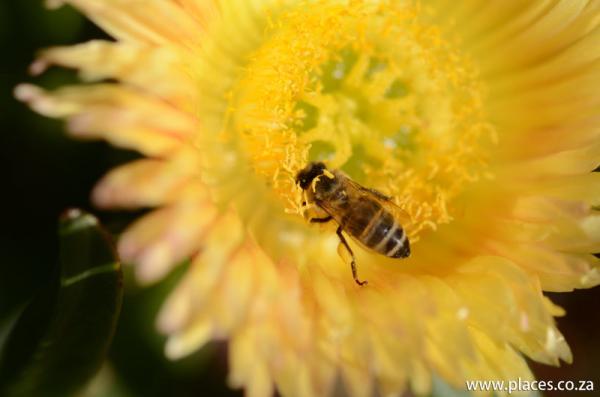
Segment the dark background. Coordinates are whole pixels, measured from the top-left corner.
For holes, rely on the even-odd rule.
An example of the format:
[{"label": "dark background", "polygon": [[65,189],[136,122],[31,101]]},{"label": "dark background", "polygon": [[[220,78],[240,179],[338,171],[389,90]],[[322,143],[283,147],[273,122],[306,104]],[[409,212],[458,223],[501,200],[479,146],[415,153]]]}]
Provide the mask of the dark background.
[{"label": "dark background", "polygon": [[[2,60],[0,67],[0,123],[1,127],[0,158],[2,214],[0,226],[1,261],[0,274],[0,322],[44,285],[57,261],[57,241],[56,228],[58,215],[67,207],[80,207],[94,212],[115,235],[140,213],[99,212],[90,205],[89,194],[95,182],[110,168],[136,157],[135,153],[115,149],[102,142],[84,142],[72,140],[65,136],[61,122],[41,117],[13,99],[12,91],[18,82],[34,82],[50,89],[77,80],[73,73],[55,67],[37,79],[27,75],[27,68],[38,49],[53,45],[73,44],[95,38],[106,38],[105,34],[72,9],[65,7],[57,11],[46,11],[38,0],[0,0],[0,37]],[[98,395],[123,396],[236,396],[242,393],[228,390],[226,386],[226,345],[212,345],[190,357],[174,363],[165,360],[162,353],[164,338],[155,332],[154,319],[159,307],[181,270],[156,286],[141,289],[132,282],[130,272],[126,270],[126,291],[121,317],[107,366],[97,384]],[[580,395],[600,395],[600,345],[599,330],[600,288],[564,294],[550,294],[553,301],[566,309],[568,316],[556,320],[574,352],[574,364],[557,368],[531,364],[539,380],[594,380],[596,391]],[[549,396],[560,396],[564,393],[545,393]]]}]

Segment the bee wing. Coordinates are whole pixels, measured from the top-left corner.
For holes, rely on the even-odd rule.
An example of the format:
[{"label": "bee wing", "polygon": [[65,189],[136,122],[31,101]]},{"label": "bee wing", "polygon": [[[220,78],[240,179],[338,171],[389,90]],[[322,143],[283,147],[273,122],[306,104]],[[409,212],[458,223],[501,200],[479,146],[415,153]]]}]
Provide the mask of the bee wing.
[{"label": "bee wing", "polygon": [[393,202],[391,198],[385,200],[379,200],[382,205],[391,213],[392,213],[395,219],[400,222],[400,224],[404,227],[412,223],[412,219],[408,213]]},{"label": "bee wing", "polygon": [[[340,179],[344,187],[345,192],[351,202],[356,202],[362,197],[366,198],[370,201],[374,201],[378,203],[385,209],[402,225],[406,225],[412,222],[409,214],[393,202],[392,198],[374,189],[364,187],[356,182],[339,170],[332,171],[336,177]],[[341,221],[341,214],[340,209],[336,207],[335,202],[322,201],[318,204],[324,211],[335,218],[338,223]]]},{"label": "bee wing", "polygon": [[364,187],[359,184],[348,178],[348,184],[352,186],[352,188],[360,192],[360,194],[368,196],[373,200],[377,201],[380,205],[392,214],[396,220],[400,222],[402,225],[406,225],[411,222],[411,218],[409,214],[392,201],[392,197],[386,195],[382,193],[375,189]]}]

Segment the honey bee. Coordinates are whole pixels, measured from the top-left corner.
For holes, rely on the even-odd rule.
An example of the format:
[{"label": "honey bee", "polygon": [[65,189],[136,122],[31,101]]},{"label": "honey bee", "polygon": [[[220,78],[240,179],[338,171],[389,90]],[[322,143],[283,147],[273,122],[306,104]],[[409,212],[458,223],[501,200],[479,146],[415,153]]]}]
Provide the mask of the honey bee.
[{"label": "honey bee", "polygon": [[356,283],[364,286],[367,282],[358,279],[355,257],[344,236],[343,231],[367,249],[391,258],[407,258],[410,254],[410,244],[407,236],[401,224],[411,218],[393,202],[391,198],[375,190],[361,186],[339,170],[329,171],[323,162],[312,162],[296,174],[296,182],[304,192],[305,198],[303,205],[314,205],[323,216],[310,218],[311,223],[325,223],[334,220],[338,225],[337,232],[340,242],[350,254],[352,259],[351,264],[352,275]]}]

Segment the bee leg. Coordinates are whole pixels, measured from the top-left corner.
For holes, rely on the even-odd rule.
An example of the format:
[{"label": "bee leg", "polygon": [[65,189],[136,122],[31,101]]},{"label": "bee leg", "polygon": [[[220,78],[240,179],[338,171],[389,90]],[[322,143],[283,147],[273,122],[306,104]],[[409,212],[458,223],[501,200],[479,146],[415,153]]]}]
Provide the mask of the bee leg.
[{"label": "bee leg", "polygon": [[328,217],[320,218],[311,218],[310,221],[312,223],[325,223],[330,221],[333,219],[332,216],[326,216]]},{"label": "bee leg", "polygon": [[347,250],[350,254],[352,259],[351,262],[351,268],[353,277],[356,283],[361,286],[365,285],[369,282],[367,281],[360,281],[358,278],[356,265],[354,253],[353,252],[349,246],[345,238],[342,233],[342,228],[343,227],[339,226],[336,231],[336,233],[338,236],[342,244]]}]

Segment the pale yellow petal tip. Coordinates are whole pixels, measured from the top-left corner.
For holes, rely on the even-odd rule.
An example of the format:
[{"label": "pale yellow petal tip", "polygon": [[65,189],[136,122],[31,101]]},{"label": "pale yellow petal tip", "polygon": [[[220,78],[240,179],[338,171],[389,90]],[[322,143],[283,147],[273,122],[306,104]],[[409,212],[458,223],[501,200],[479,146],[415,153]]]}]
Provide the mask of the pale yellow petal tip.
[{"label": "pale yellow petal tip", "polygon": [[25,83],[16,86],[14,90],[14,95],[16,99],[27,104],[32,109],[38,113],[49,117],[58,116],[59,110],[51,97],[47,95],[46,91],[34,85]]},{"label": "pale yellow petal tip", "polygon": [[188,329],[180,333],[169,336],[169,337],[165,346],[165,354],[168,359],[175,360],[180,359],[189,355],[203,347],[206,343],[210,341],[213,335],[213,329],[211,324],[206,321],[199,321],[198,323],[194,324]]},{"label": "pale yellow petal tip", "polygon": [[31,63],[29,67],[29,73],[34,76],[38,76],[45,72],[49,66],[49,64],[46,60],[42,59],[38,59]]},{"label": "pale yellow petal tip", "polygon": [[167,342],[165,346],[164,351],[166,357],[171,360],[176,360],[180,359],[184,357],[193,351],[188,348],[181,340],[177,335],[168,338]]},{"label": "pale yellow petal tip", "polygon": [[553,364],[557,366],[559,365],[559,359],[560,359],[567,363],[572,363],[572,353],[563,335],[554,327],[551,326],[547,328],[546,336],[545,351],[555,359],[553,359]]},{"label": "pale yellow petal tip", "polygon": [[166,243],[157,243],[152,246],[146,248],[135,260],[136,266],[136,275],[139,282],[146,285],[156,282],[163,278],[170,270],[174,261],[174,257],[175,253],[172,250],[170,245]]},{"label": "pale yellow petal tip", "polygon": [[582,276],[580,280],[581,288],[590,288],[596,286],[600,284],[600,273],[599,269],[596,267],[591,269],[586,273],[586,274]]},{"label": "pale yellow petal tip", "polygon": [[171,295],[158,314],[156,321],[156,328],[162,333],[167,335],[179,332],[190,319],[192,307],[189,297],[187,293],[183,293],[180,289],[185,287],[183,286],[179,286],[177,292]]},{"label": "pale yellow petal tip", "polygon": [[102,180],[96,184],[91,193],[90,198],[92,202],[96,206],[103,209],[110,208],[114,202],[115,196],[115,190],[110,187],[112,186],[108,183],[104,183],[103,184],[104,180]]},{"label": "pale yellow petal tip", "polygon": [[566,311],[561,307],[553,303],[548,297],[544,296],[543,299],[544,306],[553,317],[561,317],[565,315]]},{"label": "pale yellow petal tip", "polygon": [[128,231],[126,231],[121,237],[118,241],[117,246],[117,250],[120,256],[124,261],[128,261],[133,259],[135,254],[138,249],[134,242],[135,240],[128,236]]},{"label": "pale yellow petal tip", "polygon": [[174,254],[169,244],[165,242],[156,242],[151,245],[142,246],[140,242],[135,239],[135,236],[126,236],[119,241],[117,249],[121,258],[127,263],[136,263],[135,270],[136,279],[143,285],[148,285],[158,281],[164,277],[172,267],[174,260]]},{"label": "pale yellow petal tip", "polygon": [[42,97],[43,95],[43,90],[38,87],[31,84],[24,83],[16,86],[14,90],[14,95],[17,100],[24,102],[29,104]]},{"label": "pale yellow petal tip", "polygon": [[46,0],[45,2],[45,6],[50,9],[56,9],[61,7],[67,2],[64,0]]}]

